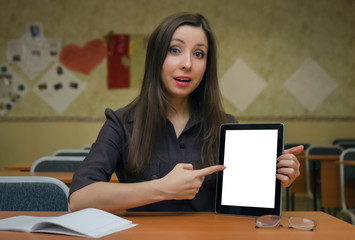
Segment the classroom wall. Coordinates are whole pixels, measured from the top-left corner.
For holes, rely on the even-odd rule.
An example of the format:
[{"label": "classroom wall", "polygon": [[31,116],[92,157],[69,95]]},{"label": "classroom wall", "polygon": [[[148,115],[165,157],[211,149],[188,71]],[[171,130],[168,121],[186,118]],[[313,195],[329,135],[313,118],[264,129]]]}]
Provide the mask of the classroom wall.
[{"label": "classroom wall", "polygon": [[[272,0],[267,1],[253,0],[211,0],[197,1],[183,0],[179,1],[169,0],[44,0],[0,0],[0,63],[7,61],[5,52],[7,40],[22,37],[27,21],[39,21],[43,23],[45,37],[61,37],[63,47],[71,43],[82,47],[88,40],[101,39],[111,31],[120,34],[128,34],[142,43],[161,20],[172,13],[182,11],[199,12],[207,17],[217,37],[219,50],[219,74],[221,79],[237,59],[241,59],[266,82],[267,86],[253,102],[243,111],[234,106],[228,99],[224,99],[225,108],[230,113],[236,115],[240,122],[284,122],[286,127],[286,141],[305,141],[314,144],[329,144],[335,138],[355,137],[355,19],[355,2],[348,0],[328,0],[320,1],[302,0],[294,1]],[[104,109],[108,107],[116,109],[125,105],[133,99],[138,93],[143,70],[144,58],[144,44],[133,48],[130,70],[132,86],[128,89],[107,90],[107,60],[103,61],[88,75],[73,71],[72,74],[88,86],[62,114],[57,113],[34,93],[30,92],[0,119],[0,169],[9,164],[19,162],[32,162],[41,156],[51,154],[58,149],[67,148],[80,148],[93,142],[104,120]],[[306,59],[312,59],[336,82],[337,87],[313,112],[307,109],[285,89],[284,84],[304,63]],[[30,80],[15,66],[15,70],[31,88],[36,85],[36,80]]]}]

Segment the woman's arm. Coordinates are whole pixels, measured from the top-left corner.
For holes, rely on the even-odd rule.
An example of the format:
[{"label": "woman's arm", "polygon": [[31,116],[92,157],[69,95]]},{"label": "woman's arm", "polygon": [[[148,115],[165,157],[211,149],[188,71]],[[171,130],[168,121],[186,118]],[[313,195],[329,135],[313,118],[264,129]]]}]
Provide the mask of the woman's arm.
[{"label": "woman's arm", "polygon": [[117,212],[132,208],[141,206],[165,200],[170,200],[193,199],[198,192],[204,180],[204,177],[211,174],[225,169],[225,166],[217,165],[197,170],[193,170],[192,164],[177,164],[174,169],[163,178],[144,182],[134,183],[122,183],[96,182],[86,186],[72,193],[69,199],[70,209],[74,211],[85,208],[97,208],[111,212]]}]

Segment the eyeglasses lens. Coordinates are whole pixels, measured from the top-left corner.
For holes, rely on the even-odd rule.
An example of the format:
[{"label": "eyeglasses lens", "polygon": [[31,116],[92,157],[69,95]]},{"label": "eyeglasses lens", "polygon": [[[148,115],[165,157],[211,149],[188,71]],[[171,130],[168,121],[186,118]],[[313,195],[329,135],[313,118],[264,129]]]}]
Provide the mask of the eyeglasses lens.
[{"label": "eyeglasses lens", "polygon": [[257,218],[257,225],[261,227],[270,227],[277,226],[280,221],[280,217],[279,216],[271,215],[266,215]]},{"label": "eyeglasses lens", "polygon": [[296,228],[307,229],[313,229],[311,228],[315,227],[315,222],[310,219],[302,217],[290,217],[289,219],[289,223],[292,227]]}]

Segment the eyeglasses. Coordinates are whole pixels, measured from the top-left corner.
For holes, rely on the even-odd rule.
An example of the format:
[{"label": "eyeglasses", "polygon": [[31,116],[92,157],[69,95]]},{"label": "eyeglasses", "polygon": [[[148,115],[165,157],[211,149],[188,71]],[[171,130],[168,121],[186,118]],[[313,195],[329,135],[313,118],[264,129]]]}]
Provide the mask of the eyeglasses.
[{"label": "eyeglasses", "polygon": [[317,224],[314,220],[304,217],[292,216],[294,217],[283,217],[275,215],[265,215],[256,218],[256,228],[267,227],[277,227],[275,226],[285,227],[280,223],[282,218],[287,218],[288,220],[288,226],[286,226],[286,227],[313,231]]}]

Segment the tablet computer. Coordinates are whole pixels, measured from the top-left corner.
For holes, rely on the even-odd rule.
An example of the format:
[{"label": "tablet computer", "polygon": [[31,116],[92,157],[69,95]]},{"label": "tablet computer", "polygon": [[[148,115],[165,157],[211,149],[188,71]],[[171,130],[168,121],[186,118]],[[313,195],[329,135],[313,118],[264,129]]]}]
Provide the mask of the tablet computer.
[{"label": "tablet computer", "polygon": [[276,215],[281,215],[281,181],[276,179],[277,159],[283,152],[284,132],[284,125],[281,123],[258,123],[256,124],[222,124],[220,129],[219,150],[219,164],[226,166],[224,171],[218,172],[217,177],[216,208],[216,213],[250,216],[258,216],[271,214]]}]

